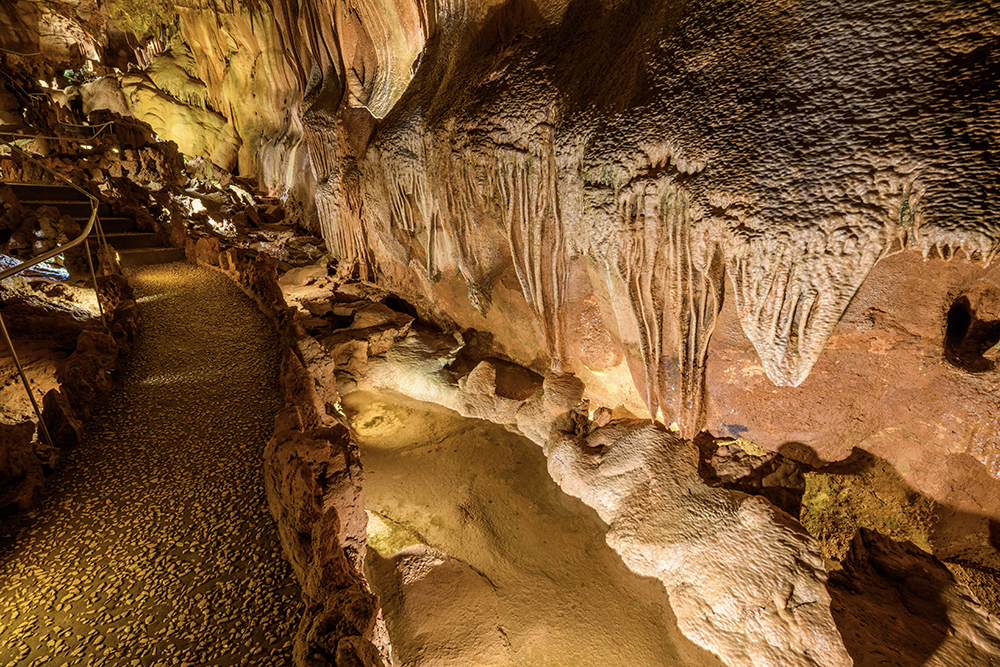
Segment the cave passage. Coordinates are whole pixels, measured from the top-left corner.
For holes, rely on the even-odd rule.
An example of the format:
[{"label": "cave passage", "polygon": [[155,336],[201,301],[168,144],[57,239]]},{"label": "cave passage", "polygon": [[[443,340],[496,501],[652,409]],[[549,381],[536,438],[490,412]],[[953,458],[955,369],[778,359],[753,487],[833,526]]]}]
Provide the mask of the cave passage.
[{"label": "cave passage", "polygon": [[495,424],[466,418],[442,408],[393,394],[354,392],[341,399],[357,435],[365,472],[364,493],[369,519],[368,578],[380,598],[394,653],[395,664],[474,667],[528,665],[559,667],[717,667],[723,663],[681,635],[661,582],[633,574],[604,540],[607,528],[592,509],[561,491],[548,475],[544,454],[534,443]]},{"label": "cave passage", "polygon": [[302,614],[299,589],[281,552],[276,529],[267,507],[262,474],[262,452],[279,405],[277,334],[252,301],[226,278],[210,270],[180,263],[148,266],[130,273],[142,323],[121,385],[90,424],[84,442],[64,455],[66,459],[49,481],[40,506],[20,519],[3,523],[0,550],[0,664],[31,665],[217,665],[290,665],[295,620]]}]

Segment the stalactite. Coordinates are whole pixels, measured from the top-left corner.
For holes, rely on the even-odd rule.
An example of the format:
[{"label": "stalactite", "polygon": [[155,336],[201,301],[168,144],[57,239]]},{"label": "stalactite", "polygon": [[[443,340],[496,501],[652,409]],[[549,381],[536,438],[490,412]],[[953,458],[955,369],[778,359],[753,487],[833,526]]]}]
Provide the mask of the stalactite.
[{"label": "stalactite", "polygon": [[[316,183],[315,200],[322,234],[332,255],[341,263],[340,270],[353,272],[356,267],[362,280],[370,280],[374,275],[376,265],[368,238],[368,231],[364,219],[364,200],[361,193],[361,176],[353,158],[346,157],[343,145],[329,141],[319,132],[311,128],[304,133],[309,146],[309,157]],[[345,140],[340,132],[340,141]]]},{"label": "stalactite", "polygon": [[323,236],[327,241],[332,255],[343,264],[343,269],[357,267],[363,280],[370,280],[374,274],[375,263],[367,239],[367,231],[361,217],[362,209],[359,193],[353,193],[341,182],[334,181],[318,185],[315,198]]},{"label": "stalactite", "polygon": [[670,341],[679,361],[675,366],[665,368],[661,359],[658,384],[660,404],[665,404],[672,398],[683,437],[692,438],[702,429],[704,413],[704,375],[709,342],[722,304],[724,264],[720,248],[714,243],[696,244],[692,236],[693,223],[689,203],[679,191],[668,190],[661,195],[661,218],[668,232],[666,267],[673,270],[667,285],[668,307],[672,308],[671,317],[665,319],[665,339]]},{"label": "stalactite", "polygon": [[531,153],[502,149],[498,150],[496,177],[493,181],[502,206],[501,215],[515,269],[523,292],[545,337],[554,370],[562,372],[565,362],[565,316],[563,311],[568,277],[568,260],[557,192],[557,170],[551,145],[541,152]]},{"label": "stalactite", "polygon": [[488,219],[488,193],[484,191],[487,187],[478,181],[477,174],[484,174],[490,169],[485,163],[468,161],[464,155],[448,147],[443,152],[441,173],[444,178],[446,214],[443,218],[442,231],[448,245],[453,249],[459,270],[466,284],[470,302],[484,317],[492,306],[492,284],[491,271],[495,258],[488,257],[488,248],[482,248],[477,245],[485,235],[477,233],[477,227]]},{"label": "stalactite", "polygon": [[757,351],[767,376],[778,386],[798,386],[806,378],[851,299],[873,266],[884,254],[894,230],[876,229],[870,232],[842,229],[829,232],[814,228],[786,234],[748,240],[730,259],[730,269],[736,304],[744,331]]},{"label": "stalactite", "polygon": [[899,204],[889,215],[835,228],[819,225],[772,230],[770,234],[738,239],[729,249],[729,264],[737,308],[744,331],[755,347],[767,376],[778,386],[798,386],[805,380],[848,305],[874,265],[888,256],[907,249],[919,249],[926,259],[933,253],[945,261],[953,261],[960,249],[968,261],[979,261],[988,267],[1000,249],[1000,240],[989,225],[974,231],[937,224],[927,226],[920,203],[924,197],[924,186],[916,180],[898,182]]},{"label": "stalactite", "polygon": [[[721,251],[715,243],[695,243],[692,234],[693,221],[688,200],[666,177],[657,180],[637,178],[619,191],[619,226],[608,257],[608,279],[622,283],[629,302],[629,310],[617,310],[620,332],[633,332],[645,372],[645,401],[653,419],[662,410],[664,419],[675,419],[685,437],[693,437],[703,426],[704,371],[708,344],[721,306],[723,265]],[[631,322],[620,321],[627,315],[631,315]]]},{"label": "stalactite", "polygon": [[428,280],[435,281],[440,269],[437,260],[437,232],[440,225],[437,199],[432,192],[421,151],[419,155],[414,153],[415,159],[394,163],[386,167],[386,188],[389,200],[390,228],[406,254],[403,263],[407,264],[415,257],[419,261]]}]

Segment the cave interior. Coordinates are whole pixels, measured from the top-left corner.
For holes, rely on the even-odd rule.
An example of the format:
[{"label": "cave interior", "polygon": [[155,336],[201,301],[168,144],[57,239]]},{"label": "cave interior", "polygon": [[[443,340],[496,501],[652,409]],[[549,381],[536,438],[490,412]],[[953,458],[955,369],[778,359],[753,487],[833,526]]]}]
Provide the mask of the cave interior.
[{"label": "cave interior", "polygon": [[0,0],[0,371],[0,665],[426,667],[667,665],[673,667],[966,667],[1000,665],[1000,218],[988,202],[1000,196],[1000,10],[995,2],[704,0]]}]

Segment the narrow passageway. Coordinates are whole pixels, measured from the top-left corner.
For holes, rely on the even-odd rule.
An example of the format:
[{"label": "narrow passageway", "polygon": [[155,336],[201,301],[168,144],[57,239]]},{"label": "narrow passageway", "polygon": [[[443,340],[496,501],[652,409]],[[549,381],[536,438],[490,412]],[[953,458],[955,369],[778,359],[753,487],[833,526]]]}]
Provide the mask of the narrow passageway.
[{"label": "narrow passageway", "polygon": [[270,323],[244,294],[225,277],[206,269],[179,263],[143,267],[130,274],[140,311],[141,329],[121,386],[91,424],[85,442],[67,453],[59,471],[49,480],[41,506],[18,521],[4,520],[0,544],[0,665],[193,665],[291,665],[291,640],[300,611],[299,591],[281,551],[265,497],[262,473],[262,452],[279,406],[277,337]]}]

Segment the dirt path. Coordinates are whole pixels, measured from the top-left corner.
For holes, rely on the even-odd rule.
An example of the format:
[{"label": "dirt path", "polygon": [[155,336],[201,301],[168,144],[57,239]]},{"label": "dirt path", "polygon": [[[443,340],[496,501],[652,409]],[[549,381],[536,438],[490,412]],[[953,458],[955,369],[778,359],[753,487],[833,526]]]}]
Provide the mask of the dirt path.
[{"label": "dirt path", "polygon": [[122,385],[90,426],[87,441],[70,453],[48,484],[42,505],[17,523],[4,519],[0,531],[0,665],[103,665],[107,667],[163,665],[290,665],[291,637],[301,612],[298,589],[281,554],[273,521],[267,507],[261,471],[261,455],[278,405],[276,336],[269,323],[241,291],[219,274],[184,263],[143,267],[131,275],[142,318],[141,333]]}]

